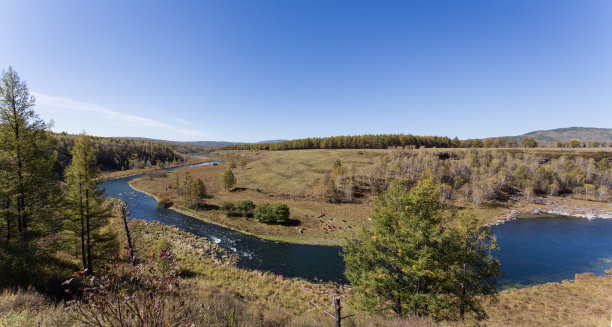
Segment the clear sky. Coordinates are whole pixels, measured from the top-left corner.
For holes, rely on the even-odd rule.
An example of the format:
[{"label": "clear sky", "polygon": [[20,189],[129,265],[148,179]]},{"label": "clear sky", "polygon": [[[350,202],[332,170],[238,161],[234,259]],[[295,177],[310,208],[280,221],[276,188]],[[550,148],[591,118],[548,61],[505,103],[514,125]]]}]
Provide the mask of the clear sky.
[{"label": "clear sky", "polygon": [[535,130],[575,126],[612,128],[612,0],[443,1],[433,0],[409,1],[268,0],[260,1],[51,1],[5,0],[0,3],[0,67],[5,70],[10,64],[27,83],[37,99],[36,110],[45,120],[54,119],[56,131],[81,132],[103,136],[136,136],[175,140],[214,140],[245,141],[375,133],[406,133],[467,138],[514,135]]}]

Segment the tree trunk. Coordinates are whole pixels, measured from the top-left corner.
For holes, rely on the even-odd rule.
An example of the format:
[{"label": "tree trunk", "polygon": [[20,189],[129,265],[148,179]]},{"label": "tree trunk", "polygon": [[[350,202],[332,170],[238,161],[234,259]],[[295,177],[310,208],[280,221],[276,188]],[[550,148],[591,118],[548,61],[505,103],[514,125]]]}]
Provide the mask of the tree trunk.
[{"label": "tree trunk", "polygon": [[10,198],[7,198],[6,203],[6,209],[5,216],[7,229],[6,240],[6,247],[8,247],[9,246],[11,233],[10,232],[10,208]]},{"label": "tree trunk", "polygon": [[85,225],[85,219],[83,209],[82,186],[81,182],[80,184],[79,182],[79,211],[80,215],[81,231],[81,249],[82,255],[83,267],[87,266],[86,254],[85,241],[85,228],[84,223]]},{"label": "tree trunk", "polygon": [[16,149],[17,167],[17,206],[18,228],[21,238],[24,244],[27,249],[27,237],[26,239],[27,225],[25,211],[25,198],[23,182],[23,167],[21,150],[20,139],[18,116],[17,111],[16,104],[13,100],[12,104],[13,114],[13,118],[15,123],[14,130],[15,137],[15,141],[17,145]]},{"label": "tree trunk", "polygon": [[399,317],[402,317],[402,313],[401,298],[401,294],[399,291],[397,297],[396,309],[396,313],[397,313]]},{"label": "tree trunk", "polygon": [[124,227],[126,234],[127,242],[128,244],[129,254],[132,265],[135,265],[135,259],[134,248],[132,242],[127,220],[128,217],[126,205],[125,204],[121,206],[121,208],[122,218],[124,223]]},{"label": "tree trunk", "polygon": [[90,231],[90,219],[89,196],[89,190],[87,189],[87,185],[86,183],[85,198],[85,206],[86,228],[87,240],[86,238],[87,256],[87,264],[88,272],[89,274],[93,274],[91,258],[91,247],[90,236],[91,238]]}]

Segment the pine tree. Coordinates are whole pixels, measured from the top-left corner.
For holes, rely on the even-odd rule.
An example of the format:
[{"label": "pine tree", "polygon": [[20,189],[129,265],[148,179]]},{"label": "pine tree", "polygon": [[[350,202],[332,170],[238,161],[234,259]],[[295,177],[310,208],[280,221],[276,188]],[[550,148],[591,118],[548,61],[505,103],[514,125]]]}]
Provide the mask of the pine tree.
[{"label": "pine tree", "polygon": [[46,130],[48,126],[38,116],[32,108],[36,102],[30,94],[26,84],[10,66],[7,72],[3,72],[0,84],[0,168],[0,186],[2,190],[0,202],[6,229],[5,245],[7,246],[14,240],[13,235],[17,231],[23,248],[28,248],[31,240],[51,232],[57,225],[57,206],[51,205],[58,203],[58,179],[54,171],[56,157],[51,148],[50,139]]},{"label": "pine tree", "polygon": [[97,152],[90,137],[83,132],[79,137],[72,151],[72,161],[66,170],[66,179],[68,184],[69,196],[70,201],[74,210],[74,216],[80,227],[81,254],[83,267],[87,267],[90,274],[93,271],[92,256],[94,246],[101,237],[99,234],[99,229],[108,223],[110,215],[110,208],[105,202],[103,191],[98,189],[95,185],[99,182],[100,172],[97,166],[97,162],[96,158]]},{"label": "pine tree", "polygon": [[221,181],[223,186],[226,191],[230,191],[234,188],[236,184],[236,180],[234,175],[231,169],[229,168],[223,173]]}]

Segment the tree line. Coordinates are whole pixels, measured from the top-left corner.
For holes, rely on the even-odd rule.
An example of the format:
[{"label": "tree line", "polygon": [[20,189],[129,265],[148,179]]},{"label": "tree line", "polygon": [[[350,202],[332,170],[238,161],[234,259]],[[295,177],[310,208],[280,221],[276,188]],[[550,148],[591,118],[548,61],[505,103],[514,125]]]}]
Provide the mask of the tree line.
[{"label": "tree line", "polygon": [[420,136],[409,134],[378,134],[372,135],[338,136],[333,137],[311,138],[300,139],[271,143],[244,144],[230,145],[218,147],[222,150],[270,150],[275,151],[305,149],[374,149],[403,148],[414,149],[423,147],[428,148],[513,148],[520,147],[524,148],[545,147],[607,147],[611,144],[600,142],[582,142],[575,140],[568,142],[546,142],[540,143],[530,137],[525,138],[519,141],[508,137],[493,137],[481,139],[472,139],[460,140],[456,137],[454,138],[435,136]]}]

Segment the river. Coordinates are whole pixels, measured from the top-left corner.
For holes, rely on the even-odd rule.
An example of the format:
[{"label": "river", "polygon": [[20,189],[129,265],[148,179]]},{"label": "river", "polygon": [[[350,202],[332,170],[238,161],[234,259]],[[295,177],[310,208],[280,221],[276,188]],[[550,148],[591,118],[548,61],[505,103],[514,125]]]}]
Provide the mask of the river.
[{"label": "river", "polygon": [[[540,218],[518,219],[493,227],[492,231],[497,237],[500,249],[495,254],[500,260],[504,275],[499,282],[501,287],[522,286],[573,278],[575,273],[590,272],[600,275],[612,267],[612,219],[583,219],[557,216],[553,218]],[[144,176],[142,174],[108,181],[100,184],[105,190],[108,197],[121,199],[126,202],[130,211],[130,218],[143,219],[147,221],[157,221],[169,225],[173,225],[214,242],[227,249],[240,255],[238,266],[242,268],[263,270],[289,277],[298,277],[312,280],[346,282],[343,274],[344,264],[340,255],[341,248],[337,246],[323,246],[292,244],[266,240],[234,231],[190,217],[169,209],[157,208],[155,198],[130,188],[129,181]],[[201,166],[211,165],[216,162],[208,162],[190,166]],[[168,171],[190,167],[185,166],[166,169]]]}]

